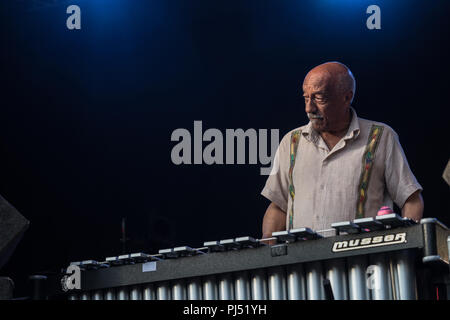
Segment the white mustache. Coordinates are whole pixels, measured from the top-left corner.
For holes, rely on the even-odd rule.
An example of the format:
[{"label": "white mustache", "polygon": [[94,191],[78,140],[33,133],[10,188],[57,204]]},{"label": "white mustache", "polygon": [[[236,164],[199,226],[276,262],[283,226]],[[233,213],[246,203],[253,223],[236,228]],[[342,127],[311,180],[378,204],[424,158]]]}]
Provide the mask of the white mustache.
[{"label": "white mustache", "polygon": [[307,113],[307,115],[310,120],[313,119],[323,119],[323,116],[315,114],[309,113]]}]

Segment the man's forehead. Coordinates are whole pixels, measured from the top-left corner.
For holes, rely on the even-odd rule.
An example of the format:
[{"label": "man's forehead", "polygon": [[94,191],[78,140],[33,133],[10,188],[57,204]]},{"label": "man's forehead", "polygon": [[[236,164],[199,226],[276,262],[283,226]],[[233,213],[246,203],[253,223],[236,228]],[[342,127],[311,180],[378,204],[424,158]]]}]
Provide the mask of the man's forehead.
[{"label": "man's forehead", "polygon": [[347,67],[340,63],[334,62],[328,62],[315,67],[307,73],[304,79],[303,84],[303,91],[317,91],[322,90],[327,91],[331,91],[335,90],[337,84],[342,78],[342,74],[349,72]]},{"label": "man's forehead", "polygon": [[333,81],[333,78],[331,74],[325,70],[311,70],[305,77],[303,84],[303,86],[315,87],[324,86]]},{"label": "man's forehead", "polygon": [[302,88],[304,92],[307,91],[311,93],[323,93],[327,92],[332,89],[331,88],[330,81],[306,81],[306,78],[305,80],[302,87]]}]

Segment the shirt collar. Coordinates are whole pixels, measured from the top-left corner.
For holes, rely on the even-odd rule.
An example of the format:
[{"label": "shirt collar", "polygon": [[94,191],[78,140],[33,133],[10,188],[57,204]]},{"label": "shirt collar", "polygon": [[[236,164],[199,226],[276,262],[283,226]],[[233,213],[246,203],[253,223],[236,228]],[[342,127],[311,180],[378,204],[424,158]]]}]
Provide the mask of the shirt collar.
[{"label": "shirt collar", "polygon": [[[352,119],[346,134],[343,138],[344,140],[355,139],[359,136],[360,130],[359,121],[356,112],[353,107],[349,107],[352,113]],[[303,131],[302,129],[302,135],[303,135],[307,138],[313,142],[315,142],[318,140],[319,136],[318,132],[313,129],[311,121],[310,121]]]}]

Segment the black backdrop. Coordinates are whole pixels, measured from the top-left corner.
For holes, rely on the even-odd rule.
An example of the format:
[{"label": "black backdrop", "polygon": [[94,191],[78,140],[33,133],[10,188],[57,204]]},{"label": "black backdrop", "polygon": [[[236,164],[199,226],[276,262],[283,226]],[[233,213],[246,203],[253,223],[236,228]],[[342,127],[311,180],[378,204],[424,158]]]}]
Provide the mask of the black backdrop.
[{"label": "black backdrop", "polygon": [[[436,217],[449,225],[449,188],[441,176],[450,155],[448,127],[449,52],[445,45],[449,38],[449,1],[312,0],[308,1],[267,0],[249,1],[158,0],[22,1],[3,0],[1,4],[1,58],[0,193],[31,221],[31,226],[9,262],[0,272],[13,278],[17,284],[16,295],[27,295],[27,274],[57,270],[72,261],[103,258],[121,253],[120,226],[122,216],[127,218],[128,250],[152,253],[161,248],[183,245],[201,246],[203,241],[247,235],[260,237],[262,217],[269,202],[259,195],[267,177],[259,175],[260,165],[174,165],[171,160],[171,133],[178,128],[187,128],[192,134],[194,120],[202,120],[204,129],[278,128],[281,135],[307,122],[299,89],[306,71],[323,61],[338,60],[348,65],[356,76],[357,86],[354,106],[359,116],[387,123],[397,131],[413,172],[424,188],[425,217]],[[68,30],[66,8],[71,3],[81,7],[81,30]],[[366,8],[373,3],[381,7],[381,30],[368,30]]]}]

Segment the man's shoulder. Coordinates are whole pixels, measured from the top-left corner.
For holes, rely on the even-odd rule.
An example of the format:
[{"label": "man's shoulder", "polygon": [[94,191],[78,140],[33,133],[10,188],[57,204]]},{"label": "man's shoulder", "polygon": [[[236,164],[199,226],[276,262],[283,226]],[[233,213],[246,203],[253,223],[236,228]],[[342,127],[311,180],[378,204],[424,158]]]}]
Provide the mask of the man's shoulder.
[{"label": "man's shoulder", "polygon": [[300,127],[295,128],[290,131],[285,135],[290,137],[294,132],[302,132],[308,129],[308,124],[307,124],[305,125],[304,125]]},{"label": "man's shoulder", "polygon": [[388,135],[397,135],[397,134],[393,128],[387,124],[383,122],[365,119],[365,118],[358,117],[359,124],[360,126],[360,130],[363,131],[369,132],[373,126],[378,126],[383,128],[383,132],[387,134]]},{"label": "man's shoulder", "polygon": [[290,144],[290,140],[293,133],[296,132],[301,132],[307,129],[308,125],[308,124],[301,126],[293,129],[286,133],[283,137],[280,143],[280,144],[285,143]]}]

